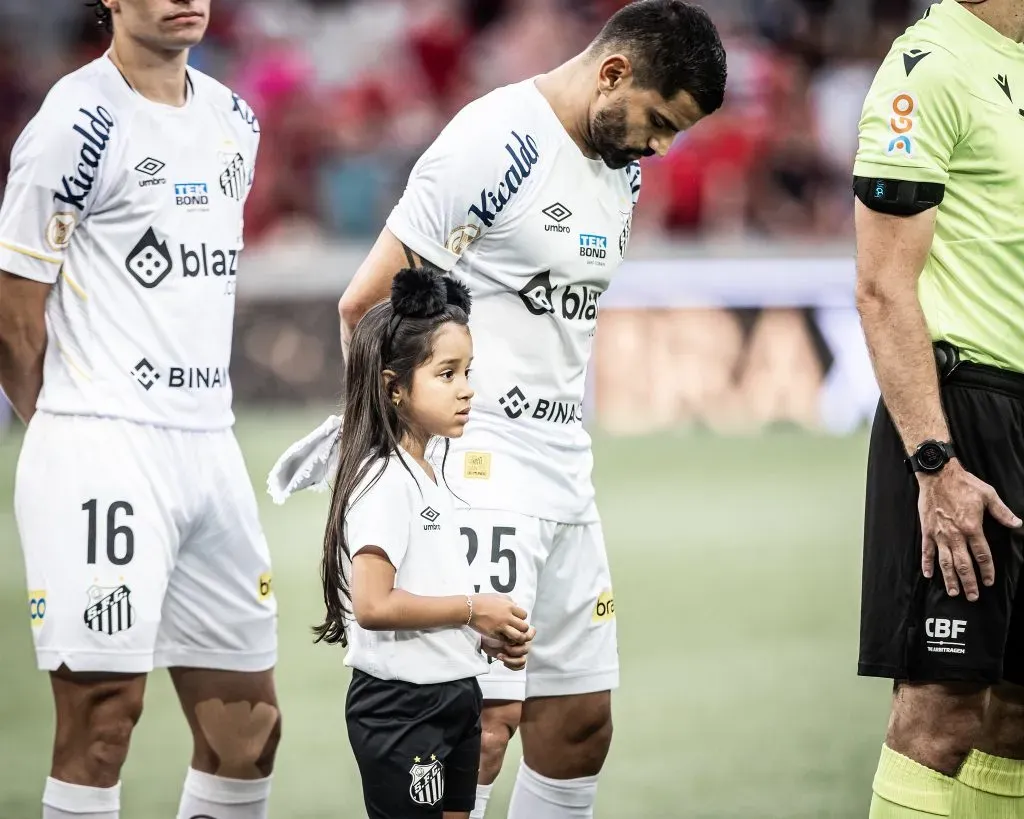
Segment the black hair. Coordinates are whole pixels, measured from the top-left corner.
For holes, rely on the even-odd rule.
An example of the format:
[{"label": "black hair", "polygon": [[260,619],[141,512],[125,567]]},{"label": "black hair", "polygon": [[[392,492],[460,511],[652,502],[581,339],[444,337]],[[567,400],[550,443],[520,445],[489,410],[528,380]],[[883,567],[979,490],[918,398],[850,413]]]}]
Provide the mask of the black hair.
[{"label": "black hair", "polygon": [[[402,269],[394,278],[390,299],[373,306],[357,324],[351,340],[346,371],[346,394],[343,429],[339,441],[339,459],[332,492],[330,512],[324,538],[321,570],[326,616],[322,624],[313,628],[318,642],[347,644],[345,621],[351,617],[351,598],[345,567],[351,556],[344,532],[344,519],[355,491],[376,464],[378,469],[366,486],[371,488],[382,475],[392,454],[401,455],[398,445],[411,426],[403,408],[394,404],[394,395],[399,388],[411,389],[414,371],[431,357],[435,333],[446,323],[467,326],[471,303],[469,291],[455,280],[425,269]],[[385,380],[383,372],[392,371],[395,377]]]},{"label": "black hair", "polygon": [[721,108],[724,99],[727,71],[725,50],[716,27],[704,8],[679,0],[636,0],[618,11],[610,18],[591,45],[590,49],[607,53],[618,49],[630,58],[638,87],[655,89],[668,101],[681,91],[689,92],[706,116]]},{"label": "black hair", "polygon": [[108,32],[112,32],[112,14],[110,9],[105,6],[101,0],[91,0],[85,4],[92,8],[99,25]]}]

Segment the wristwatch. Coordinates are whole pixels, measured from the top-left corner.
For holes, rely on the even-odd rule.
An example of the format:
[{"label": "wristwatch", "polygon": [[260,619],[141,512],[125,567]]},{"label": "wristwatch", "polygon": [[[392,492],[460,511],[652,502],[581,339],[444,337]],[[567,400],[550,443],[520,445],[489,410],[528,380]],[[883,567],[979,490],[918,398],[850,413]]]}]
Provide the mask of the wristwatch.
[{"label": "wristwatch", "polygon": [[915,452],[905,460],[911,472],[922,472],[934,474],[942,470],[949,461],[957,456],[952,443],[928,439],[923,442],[916,448]]}]

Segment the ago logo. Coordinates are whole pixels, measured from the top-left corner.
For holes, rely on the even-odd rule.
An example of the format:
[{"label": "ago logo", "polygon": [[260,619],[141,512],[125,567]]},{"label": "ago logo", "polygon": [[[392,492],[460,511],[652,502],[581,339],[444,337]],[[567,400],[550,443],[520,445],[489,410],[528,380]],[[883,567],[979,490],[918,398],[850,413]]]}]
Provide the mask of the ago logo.
[{"label": "ago logo", "polygon": [[911,135],[915,126],[914,116],[917,106],[916,102],[913,96],[907,93],[901,93],[894,97],[891,103],[891,115],[889,121],[889,128],[893,135],[889,141],[887,151],[888,155],[901,154],[909,156],[913,154],[913,144]]}]

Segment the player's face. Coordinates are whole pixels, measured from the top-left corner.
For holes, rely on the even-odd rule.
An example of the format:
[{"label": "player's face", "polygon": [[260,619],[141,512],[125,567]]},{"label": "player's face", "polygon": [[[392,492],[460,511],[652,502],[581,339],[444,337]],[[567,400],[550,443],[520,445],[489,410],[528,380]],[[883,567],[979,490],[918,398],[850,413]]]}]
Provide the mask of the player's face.
[{"label": "player's face", "polygon": [[414,372],[410,393],[407,397],[409,404],[409,420],[417,428],[431,435],[449,437],[461,437],[469,417],[470,405],[474,392],[469,385],[468,377],[473,351],[472,341],[468,327],[447,322],[435,332],[431,357]]},{"label": "player's face", "polygon": [[168,51],[179,51],[193,47],[201,41],[208,25],[211,0],[105,0],[115,14],[115,25],[121,28],[133,39],[157,49]]},{"label": "player's face", "polygon": [[702,118],[703,114],[689,93],[682,91],[669,101],[655,90],[637,87],[630,76],[620,81],[600,95],[591,112],[590,129],[590,145],[610,168],[617,169],[646,156],[665,155],[679,132],[686,130]]}]

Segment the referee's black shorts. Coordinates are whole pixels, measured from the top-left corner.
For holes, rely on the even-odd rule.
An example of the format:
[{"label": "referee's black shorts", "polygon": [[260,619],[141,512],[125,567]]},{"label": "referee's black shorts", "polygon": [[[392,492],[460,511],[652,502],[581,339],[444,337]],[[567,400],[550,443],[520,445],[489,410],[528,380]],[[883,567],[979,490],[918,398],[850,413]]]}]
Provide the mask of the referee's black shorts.
[{"label": "referee's black shorts", "polygon": [[[904,464],[905,451],[884,405],[880,401],[872,430],[868,461],[862,587],[859,674],[912,681],[964,681],[994,684],[1002,680],[1024,685],[1024,589],[1018,585],[1024,553],[1024,537],[985,514],[984,533],[993,555],[996,582],[991,587],[982,587],[978,570],[979,600],[970,604],[963,593],[949,598],[938,565],[929,580],[921,572],[921,535],[917,480]],[[1020,517],[1024,517],[1024,375],[965,362],[940,378],[943,405],[957,454],[965,469],[993,487],[1007,506]]]},{"label": "referee's black shorts", "polygon": [[443,812],[468,812],[474,809],[480,756],[482,696],[476,678],[436,684],[419,685],[401,681],[384,681],[354,669],[346,701],[346,716],[349,739],[360,771],[366,811],[369,819],[442,819]]}]

